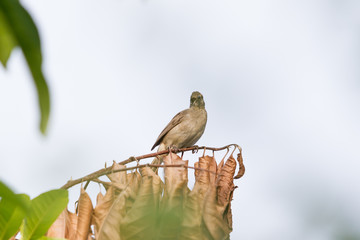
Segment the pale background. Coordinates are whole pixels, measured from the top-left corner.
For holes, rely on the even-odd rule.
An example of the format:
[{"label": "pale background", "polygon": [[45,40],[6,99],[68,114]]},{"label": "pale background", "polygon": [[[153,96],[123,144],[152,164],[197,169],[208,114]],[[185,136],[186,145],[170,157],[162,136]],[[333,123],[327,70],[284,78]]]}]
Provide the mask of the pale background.
[{"label": "pale background", "polygon": [[[11,57],[7,70],[0,68],[0,178],[17,191],[27,193],[34,197],[43,192],[63,185],[70,177],[77,178],[103,167],[104,163],[148,153],[161,130],[176,113],[188,107],[191,92],[197,90],[203,93],[208,113],[208,123],[205,133],[197,144],[218,147],[231,143],[242,145],[246,169],[244,178],[235,182],[239,186],[235,191],[233,204],[234,224],[232,239],[266,240],[281,239],[360,239],[360,150],[360,70],[360,2],[353,0],[260,1],[118,0],[95,1],[91,0],[40,0],[36,1],[22,0],[23,5],[29,10],[38,26],[42,40],[45,73],[51,90],[52,106],[51,118],[47,137],[41,136],[38,129],[38,111],[35,90],[21,52],[17,49]],[[71,191],[70,209],[78,194],[79,187]],[[96,195],[98,187],[94,185],[90,190]]]}]

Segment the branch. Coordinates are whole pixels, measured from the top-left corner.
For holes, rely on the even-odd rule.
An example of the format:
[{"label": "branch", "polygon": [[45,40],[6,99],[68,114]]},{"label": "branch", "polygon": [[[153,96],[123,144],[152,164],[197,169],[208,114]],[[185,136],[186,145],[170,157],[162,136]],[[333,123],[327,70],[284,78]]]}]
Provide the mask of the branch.
[{"label": "branch", "polygon": [[[187,166],[181,164],[175,165],[162,165],[148,164],[139,165],[134,167],[130,167],[116,170],[113,170],[112,167],[103,168],[88,175],[74,180],[69,180],[66,184],[61,187],[61,189],[68,189],[73,186],[86,181],[91,181],[100,177],[101,176],[116,172],[131,170],[140,168],[145,167],[182,167],[189,168],[197,170],[202,170],[217,174],[213,172],[206,169],[198,168]],[[229,149],[232,145],[235,149],[240,147],[236,144],[230,144],[220,148],[215,148],[203,146],[200,147],[196,146],[174,150],[176,149],[170,149],[154,153],[143,155],[136,157],[131,157],[126,160],[120,162],[117,164],[124,165],[131,162],[137,161],[148,158],[154,157],[172,152],[174,153],[190,151],[196,152],[201,149],[216,151],[220,151],[222,150]]]}]

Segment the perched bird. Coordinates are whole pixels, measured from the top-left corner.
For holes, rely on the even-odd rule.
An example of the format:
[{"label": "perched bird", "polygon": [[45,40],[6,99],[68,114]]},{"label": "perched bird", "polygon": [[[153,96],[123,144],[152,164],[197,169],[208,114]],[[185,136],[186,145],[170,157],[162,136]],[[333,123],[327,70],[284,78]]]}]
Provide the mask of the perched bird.
[{"label": "perched bird", "polygon": [[[205,109],[205,105],[202,94],[197,91],[192,93],[190,100],[190,107],[187,109],[180,112],[176,115],[172,119],[160,134],[156,141],[151,150],[152,150],[159,145],[158,152],[164,150],[168,149],[170,147],[179,149],[180,148],[189,147],[195,144],[200,138],[204,132],[207,120],[207,113]],[[152,163],[156,164],[155,159]]]}]

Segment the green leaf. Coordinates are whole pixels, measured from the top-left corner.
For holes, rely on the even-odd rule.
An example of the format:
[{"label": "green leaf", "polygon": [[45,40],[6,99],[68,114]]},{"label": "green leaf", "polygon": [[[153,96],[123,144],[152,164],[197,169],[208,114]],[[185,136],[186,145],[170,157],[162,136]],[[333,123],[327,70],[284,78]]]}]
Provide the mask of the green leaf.
[{"label": "green leaf", "polygon": [[[20,226],[25,215],[25,213],[21,208],[21,206],[16,204],[16,203],[11,200],[7,198],[3,198],[0,202],[0,240],[7,240],[13,236],[18,230]],[[28,196],[24,194],[19,194],[14,196],[21,199],[22,201],[26,201],[29,202],[30,200],[29,196]]]},{"label": "green leaf", "polygon": [[29,206],[29,202],[22,197],[19,197],[19,195],[15,194],[10,188],[1,181],[0,182],[0,197],[3,199],[5,199],[12,202],[14,205],[18,206],[25,212],[28,210]]},{"label": "green leaf", "polygon": [[68,239],[62,238],[55,238],[43,236],[42,237],[37,239],[38,240],[66,240]]},{"label": "green leaf", "polygon": [[8,25],[3,13],[0,8],[0,61],[5,68],[12,50],[17,44],[12,32]]},{"label": "green leaf", "polygon": [[[0,20],[4,22],[5,30],[6,28],[8,34],[10,28],[16,41],[21,48],[31,72],[38,94],[38,98],[41,115],[40,128],[41,132],[45,135],[50,112],[50,99],[48,87],[42,71],[42,63],[41,44],[37,28],[28,12],[22,7],[18,0],[0,0],[0,12],[2,12],[2,19]],[[6,55],[10,54],[12,49],[11,44],[7,43],[6,51],[5,51],[3,59],[7,59]],[[9,42],[9,40],[5,40],[5,42]]]},{"label": "green leaf", "polygon": [[57,218],[67,205],[68,201],[68,194],[67,190],[61,189],[53,190],[42,194],[35,198],[31,202],[31,206],[28,214],[25,218],[25,220],[21,230],[22,239],[24,240],[37,239],[43,236],[47,231],[52,224]]}]

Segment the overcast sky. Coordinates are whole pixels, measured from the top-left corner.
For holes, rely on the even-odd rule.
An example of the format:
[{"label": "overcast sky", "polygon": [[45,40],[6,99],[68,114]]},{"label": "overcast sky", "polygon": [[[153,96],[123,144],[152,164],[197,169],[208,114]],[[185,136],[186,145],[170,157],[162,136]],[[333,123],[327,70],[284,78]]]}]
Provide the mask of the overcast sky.
[{"label": "overcast sky", "polygon": [[[51,91],[52,109],[48,135],[43,138],[38,129],[38,113],[36,93],[20,50],[13,51],[6,71],[0,66],[0,178],[19,192],[29,193],[31,197],[64,184],[70,177],[77,178],[99,169],[112,161],[148,153],[159,133],[176,113],[188,107],[191,92],[197,90],[203,94],[208,114],[208,123],[204,134],[197,144],[218,147],[231,143],[242,145],[246,171],[245,176],[236,182],[233,204],[234,230],[231,239],[267,240],[278,239],[342,239],[345,234],[360,238],[360,191],[360,106],[360,2],[354,0],[258,1],[122,0],[95,1],[91,0],[36,1],[22,0],[34,19],[41,35],[44,59],[44,69]],[[71,206],[78,196],[79,187],[75,187],[70,193]],[[94,198],[99,188],[94,184],[92,188]],[[192,164],[196,159],[187,154]]]}]

